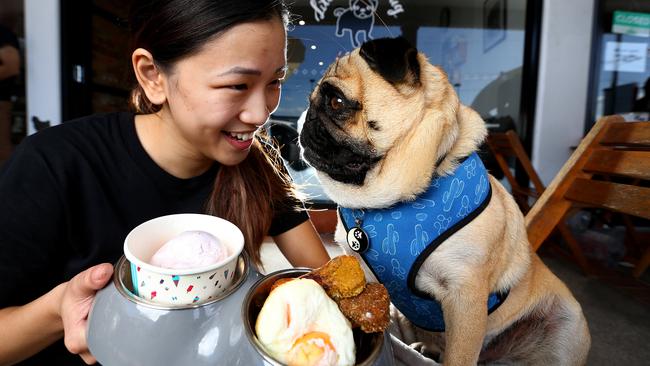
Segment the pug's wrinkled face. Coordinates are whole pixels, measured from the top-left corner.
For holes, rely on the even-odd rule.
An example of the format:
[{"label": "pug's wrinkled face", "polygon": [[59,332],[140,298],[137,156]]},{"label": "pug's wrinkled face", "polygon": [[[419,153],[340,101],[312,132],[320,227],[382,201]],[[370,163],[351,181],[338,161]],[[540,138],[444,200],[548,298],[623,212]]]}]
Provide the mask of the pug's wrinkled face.
[{"label": "pug's wrinkled face", "polygon": [[378,167],[391,149],[395,148],[408,130],[421,119],[424,109],[425,97],[420,80],[420,64],[417,51],[403,38],[390,39],[386,38],[370,41],[333,63],[310,96],[310,104],[300,138],[304,159],[317,170],[342,183],[361,186],[369,172]]}]

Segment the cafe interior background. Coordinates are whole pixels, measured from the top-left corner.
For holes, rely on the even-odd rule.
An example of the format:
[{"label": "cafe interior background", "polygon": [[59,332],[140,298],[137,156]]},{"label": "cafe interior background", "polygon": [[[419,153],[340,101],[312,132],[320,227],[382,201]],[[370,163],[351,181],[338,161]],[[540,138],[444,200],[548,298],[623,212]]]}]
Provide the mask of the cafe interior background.
[{"label": "cafe interior background", "polygon": [[[650,1],[622,0],[294,0],[290,6],[295,18],[289,32],[288,58],[289,68],[279,109],[272,115],[268,130],[278,141],[291,174],[310,194],[309,206],[315,214],[332,211],[335,206],[322,190],[312,170],[299,157],[296,139],[300,127],[298,118],[307,106],[307,96],[328,65],[337,57],[374,38],[404,36],[435,64],[443,67],[462,102],[479,112],[492,132],[514,129],[543,183],[548,185],[585,135],[600,117],[619,113],[629,120],[650,120]],[[126,109],[129,92],[134,83],[130,65],[127,16],[130,0],[1,0],[0,22],[18,34],[23,62],[12,113],[12,138],[15,145],[28,135],[70,119],[93,113]],[[650,270],[638,278],[631,278],[624,230],[618,221],[601,222],[602,212],[582,211],[569,222],[590,261],[597,263],[602,273],[586,276],[571,260],[540,248],[544,259],[572,289],[585,309],[594,342],[588,364],[617,360],[609,364],[644,364],[650,357],[646,341],[650,335]],[[634,222],[647,247],[650,230],[647,222]],[[528,183],[520,165],[510,162],[512,171],[523,185]],[[598,305],[604,295],[618,305],[610,309]],[[494,164],[495,175],[503,177]]]}]

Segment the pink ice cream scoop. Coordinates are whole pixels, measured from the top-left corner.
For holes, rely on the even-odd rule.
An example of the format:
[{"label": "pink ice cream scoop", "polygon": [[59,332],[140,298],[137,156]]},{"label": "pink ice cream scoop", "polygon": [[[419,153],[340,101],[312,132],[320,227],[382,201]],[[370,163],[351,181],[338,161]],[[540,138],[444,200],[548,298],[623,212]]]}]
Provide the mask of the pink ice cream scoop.
[{"label": "pink ice cream scoop", "polygon": [[176,269],[185,269],[202,267],[217,263],[228,257],[228,249],[213,235],[203,231],[185,231],[166,242],[151,258],[150,264],[163,268]]}]

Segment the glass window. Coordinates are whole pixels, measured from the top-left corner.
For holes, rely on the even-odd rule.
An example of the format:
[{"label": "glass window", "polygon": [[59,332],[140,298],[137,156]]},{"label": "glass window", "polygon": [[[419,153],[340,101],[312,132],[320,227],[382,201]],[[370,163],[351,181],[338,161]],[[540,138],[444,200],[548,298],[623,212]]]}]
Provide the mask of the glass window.
[{"label": "glass window", "polygon": [[[297,129],[297,120],[308,104],[308,96],[329,65],[336,57],[352,50],[368,40],[384,37],[403,36],[428,56],[432,63],[440,66],[447,72],[450,82],[454,85],[462,103],[471,106],[481,114],[491,127],[519,129],[521,82],[524,47],[526,0],[348,0],[296,0],[291,9],[295,16],[289,35],[288,59],[289,69],[283,88],[281,103],[272,118],[274,125],[284,125],[275,128],[282,135],[280,139],[285,146],[283,156],[290,159],[298,159],[295,147],[289,146],[296,143],[297,133],[288,130]],[[298,183],[307,183],[306,189],[317,203],[328,203],[328,199],[321,189],[312,169],[302,163],[290,162],[290,173]]]},{"label": "glass window", "polygon": [[650,120],[650,66],[647,60],[650,55],[650,2],[625,2],[605,0],[602,4],[602,8],[599,21],[600,27],[600,35],[598,43],[594,46],[600,51],[596,57],[596,91],[592,123],[604,115],[621,114],[630,119],[641,120]]}]

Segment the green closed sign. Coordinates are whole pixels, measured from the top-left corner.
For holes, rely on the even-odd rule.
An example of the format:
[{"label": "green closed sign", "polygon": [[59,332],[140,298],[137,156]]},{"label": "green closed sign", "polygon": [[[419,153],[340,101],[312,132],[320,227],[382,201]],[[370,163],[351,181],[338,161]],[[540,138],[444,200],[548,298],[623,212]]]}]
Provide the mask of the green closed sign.
[{"label": "green closed sign", "polygon": [[613,19],[612,32],[614,33],[638,36],[643,37],[650,37],[650,13],[646,13],[622,11],[614,11]]}]

